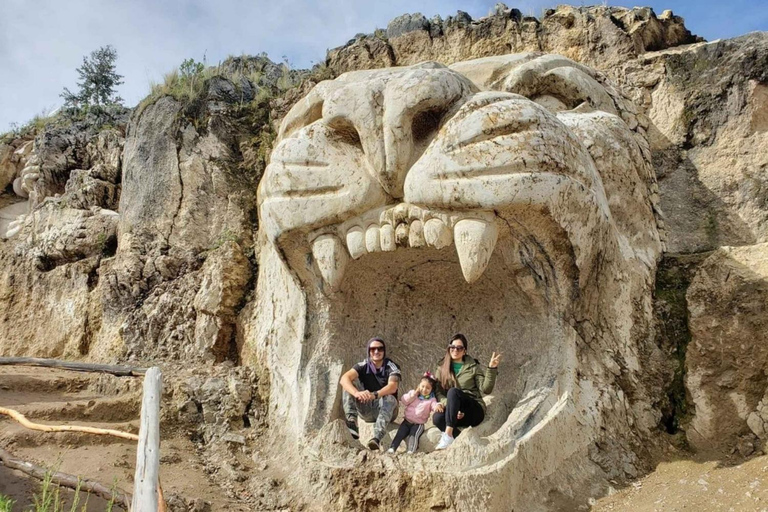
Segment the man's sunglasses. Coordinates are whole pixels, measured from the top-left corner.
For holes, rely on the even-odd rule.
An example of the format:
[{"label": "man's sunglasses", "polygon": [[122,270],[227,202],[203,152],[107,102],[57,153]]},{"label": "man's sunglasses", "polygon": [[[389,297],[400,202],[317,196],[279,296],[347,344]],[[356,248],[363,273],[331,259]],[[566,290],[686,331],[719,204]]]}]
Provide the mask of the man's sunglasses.
[{"label": "man's sunglasses", "polygon": [[449,343],[448,348],[449,350],[462,351],[466,348],[465,347],[460,345],[450,345]]},{"label": "man's sunglasses", "polygon": [[384,347],[375,346],[369,348],[369,352],[382,352],[382,354],[385,350]]}]

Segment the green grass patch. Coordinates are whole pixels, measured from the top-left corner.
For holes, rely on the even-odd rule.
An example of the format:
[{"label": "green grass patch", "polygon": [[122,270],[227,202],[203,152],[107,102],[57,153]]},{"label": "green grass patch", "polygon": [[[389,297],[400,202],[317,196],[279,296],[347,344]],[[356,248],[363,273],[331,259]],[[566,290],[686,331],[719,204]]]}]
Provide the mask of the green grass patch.
[{"label": "green grass patch", "polygon": [[15,501],[6,496],[2,495],[0,495],[0,512],[11,512]]}]

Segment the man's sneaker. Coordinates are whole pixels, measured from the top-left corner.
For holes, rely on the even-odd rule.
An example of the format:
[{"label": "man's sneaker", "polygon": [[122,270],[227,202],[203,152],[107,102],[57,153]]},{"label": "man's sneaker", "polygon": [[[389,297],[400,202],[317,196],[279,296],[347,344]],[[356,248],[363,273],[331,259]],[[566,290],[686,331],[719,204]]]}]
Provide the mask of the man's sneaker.
[{"label": "man's sneaker", "polygon": [[347,420],[346,425],[351,435],[355,440],[359,439],[359,432],[358,428],[357,423],[351,420]]},{"label": "man's sneaker", "polygon": [[413,450],[409,450],[408,449],[407,454],[412,455],[416,452]]},{"label": "man's sneaker", "polygon": [[447,448],[454,442],[454,438],[448,435],[447,433],[443,432],[439,441],[434,450],[442,450]]},{"label": "man's sneaker", "polygon": [[395,453],[395,449],[393,448],[389,448],[387,451],[388,454],[393,454]]},{"label": "man's sneaker", "polygon": [[367,446],[369,449],[375,451],[380,450],[380,443],[378,439],[374,437],[368,441]]}]

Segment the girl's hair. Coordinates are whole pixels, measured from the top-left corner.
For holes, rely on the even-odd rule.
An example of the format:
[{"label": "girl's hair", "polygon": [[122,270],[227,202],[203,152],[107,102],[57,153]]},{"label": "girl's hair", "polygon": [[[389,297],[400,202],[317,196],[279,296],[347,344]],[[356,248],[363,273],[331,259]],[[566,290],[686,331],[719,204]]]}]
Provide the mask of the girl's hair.
[{"label": "girl's hair", "polygon": [[[449,348],[446,348],[446,353],[442,362],[440,365],[440,383],[443,389],[447,390],[457,385],[457,381],[452,366],[452,360]],[[465,348],[463,356],[467,354],[468,344],[466,337],[460,333],[455,333],[449,340],[449,345],[451,344],[456,340],[460,340]]]},{"label": "girl's hair", "polygon": [[433,392],[435,391],[437,383],[433,376],[425,374],[421,377],[421,381],[425,381],[425,380],[429,383],[431,387]]}]

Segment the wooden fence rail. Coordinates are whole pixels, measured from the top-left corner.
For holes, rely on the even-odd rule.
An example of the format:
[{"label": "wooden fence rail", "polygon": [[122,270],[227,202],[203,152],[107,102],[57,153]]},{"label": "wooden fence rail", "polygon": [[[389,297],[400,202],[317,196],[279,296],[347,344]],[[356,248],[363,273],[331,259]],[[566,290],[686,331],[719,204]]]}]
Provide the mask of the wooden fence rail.
[{"label": "wooden fence rail", "polygon": [[108,373],[120,376],[140,376],[146,373],[148,369],[119,365],[115,365],[84,363],[75,362],[53,359],[48,359],[24,357],[0,357],[0,365],[22,365],[48,367],[65,369],[73,371],[94,372]]},{"label": "wooden fence rail", "polygon": [[[142,401],[133,496],[122,492],[117,493],[117,503],[130,508],[131,512],[163,512],[167,510],[159,480],[160,450],[160,405],[162,393],[162,372],[158,367],[144,368],[116,365],[81,363],[51,359],[20,357],[0,357],[0,365],[26,365],[65,369],[75,371],[110,373],[119,376],[144,376]],[[133,434],[108,431],[93,432],[83,427],[68,427],[39,425],[32,422],[16,411],[4,410],[3,413],[9,415],[29,428],[52,431],[67,430],[95,433],[103,433],[133,438]],[[9,467],[23,471],[31,476],[42,478],[46,470],[15,458],[0,448],[0,462]],[[82,480],[82,489],[98,495],[106,496],[108,491],[106,487],[94,481]],[[77,484],[77,477],[57,472],[54,475],[54,482],[64,486],[73,487]]]}]

